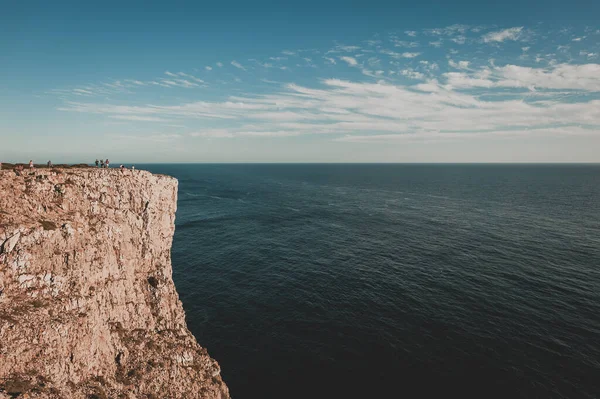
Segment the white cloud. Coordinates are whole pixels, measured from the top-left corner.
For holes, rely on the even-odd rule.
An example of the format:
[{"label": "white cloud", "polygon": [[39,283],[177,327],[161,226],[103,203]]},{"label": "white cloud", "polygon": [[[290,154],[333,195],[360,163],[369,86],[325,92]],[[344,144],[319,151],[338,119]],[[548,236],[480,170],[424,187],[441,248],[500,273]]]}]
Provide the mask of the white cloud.
[{"label": "white cloud", "polygon": [[125,120],[135,121],[156,122],[167,122],[168,120],[163,118],[150,116],[130,115],[111,115],[110,118],[114,119]]},{"label": "white cloud", "polygon": [[204,83],[204,80],[201,79],[189,74],[183,72],[179,72],[178,75],[184,77],[185,77],[192,80],[196,82],[203,83]]},{"label": "white cloud", "polygon": [[216,63],[216,64],[219,68],[223,67],[223,63],[219,62]]},{"label": "white cloud", "polygon": [[413,52],[409,52],[399,53],[388,50],[382,49],[384,50],[380,50],[380,53],[388,55],[395,59],[410,58],[414,58],[420,55],[422,53]]},{"label": "white cloud", "polygon": [[92,91],[84,89],[73,89],[72,92],[77,95],[93,95],[94,93]]},{"label": "white cloud", "polygon": [[135,85],[141,86],[145,86],[147,83],[137,80],[127,79],[125,81],[129,83],[131,83]]},{"label": "white cloud", "polygon": [[507,29],[488,33],[482,36],[482,38],[485,43],[496,42],[502,42],[508,40],[512,40],[514,41],[519,39],[522,35],[523,27],[514,27]]},{"label": "white cloud", "polygon": [[405,31],[405,34],[411,37],[415,37],[417,36],[417,32],[415,31]]},{"label": "white cloud", "polygon": [[402,52],[402,57],[407,58],[414,58],[420,55],[422,53],[414,52],[404,52],[403,54]]},{"label": "white cloud", "polygon": [[496,68],[502,78],[500,84],[506,86],[520,87],[533,85],[538,88],[555,89],[576,89],[586,91],[600,91],[600,64],[573,65],[565,64],[560,64],[547,69],[540,69],[510,65]]},{"label": "white cloud", "polygon": [[[220,102],[191,102],[168,106],[160,105],[126,106],[75,102],[67,103],[61,110],[75,112],[102,114],[110,117],[127,118],[132,117],[178,119],[209,119],[229,126],[195,133],[199,137],[226,138],[239,137],[283,137],[306,134],[324,134],[342,137],[351,136],[360,141],[367,131],[370,138],[392,134],[421,140],[438,139],[459,139],[476,135],[510,136],[514,132],[524,135],[532,134],[581,135],[597,134],[600,129],[600,100],[583,100],[572,102],[562,102],[545,97],[528,103],[513,95],[503,99],[485,100],[481,97],[493,92],[473,93],[468,90],[475,87],[480,90],[506,84],[515,85],[514,81],[520,80],[517,87],[524,87],[532,83],[548,87],[571,87],[578,78],[586,80],[588,88],[594,81],[600,90],[599,75],[594,68],[568,68],[561,66],[545,71],[524,71],[513,65],[483,69],[468,73],[454,72],[442,75],[448,82],[443,84],[434,79],[415,85],[400,85],[383,82],[370,83],[331,79],[323,80],[318,88],[310,88],[292,84],[282,86],[281,90],[268,94],[232,97]],[[410,78],[423,79],[425,75],[410,69],[405,69],[399,74]]]},{"label": "white cloud", "polygon": [[150,135],[117,135],[117,137],[121,139],[132,140],[146,141],[159,142],[164,143],[176,140],[181,138],[182,136],[178,134],[154,134]]},{"label": "white cloud", "polygon": [[598,57],[598,53],[592,53],[585,51],[580,51],[580,55],[588,57],[589,59],[593,59]]},{"label": "white cloud", "polygon": [[450,39],[453,42],[459,44],[465,44],[465,43],[467,39],[465,36],[460,35]]},{"label": "white cloud", "polygon": [[469,66],[469,61],[462,61],[456,62],[450,59],[448,62],[449,65],[454,68],[459,69],[467,69]]},{"label": "white cloud", "polygon": [[211,71],[213,68],[211,66],[207,66],[204,68],[208,71]]},{"label": "white cloud", "polygon": [[345,62],[349,65],[352,66],[356,66],[358,63],[355,58],[347,56],[341,56],[343,57],[339,57],[339,59]]},{"label": "white cloud", "polygon": [[329,51],[330,52],[355,52],[361,49],[359,46],[337,45],[334,49]]},{"label": "white cloud", "polygon": [[467,25],[455,24],[456,25],[449,26],[445,28],[440,28],[430,29],[424,30],[425,34],[432,36],[443,36],[441,35],[449,36],[453,36],[458,34],[461,35],[465,34],[469,27]]},{"label": "white cloud", "polygon": [[393,42],[395,47],[415,48],[420,46],[418,42],[411,42],[395,40]]},{"label": "white cloud", "polygon": [[443,43],[441,42],[443,41],[439,40],[437,41],[429,42],[430,45],[437,48],[441,47]]},{"label": "white cloud", "polygon": [[401,71],[401,75],[408,77],[408,78],[421,80],[425,78],[425,76],[423,73],[410,69],[406,69]]},{"label": "white cloud", "polygon": [[547,68],[537,68],[508,65],[491,69],[484,68],[473,74],[458,72],[444,73],[450,85],[456,88],[490,87],[506,87],[532,89],[568,89],[595,92],[600,92],[600,64],[571,65],[567,64],[560,64]]},{"label": "white cloud", "polygon": [[243,66],[238,62],[234,60],[234,61],[231,62],[231,66],[232,65],[237,68],[242,70],[246,71],[246,68]]},{"label": "white cloud", "polygon": [[[190,81],[190,80],[175,78],[171,78],[173,79],[161,79],[160,82],[152,82],[165,87],[173,87],[192,88],[199,87],[199,84]],[[200,79],[194,78],[201,82],[202,82]],[[179,76],[174,74],[173,74],[173,76]]]},{"label": "white cloud", "polygon": [[594,134],[590,130],[577,127],[571,127],[567,128],[548,128],[526,129],[515,129],[500,131],[464,133],[429,131],[418,133],[388,134],[372,135],[348,135],[335,139],[335,141],[361,143],[380,143],[411,142],[421,142],[425,141],[432,142],[481,139],[493,137],[513,138],[517,138],[529,136],[560,137],[560,136],[589,135]]},{"label": "white cloud", "polygon": [[[301,50],[294,52],[289,65],[310,66],[316,59],[331,65],[320,70],[328,77],[334,76],[338,67],[347,72],[340,64],[348,65],[363,73],[355,81],[331,79],[308,81],[312,75],[306,75],[306,86],[262,79],[264,72],[251,65],[246,67],[259,75],[248,77],[273,86],[262,85],[260,91],[253,92],[254,84],[236,86],[228,93],[247,93],[203,101],[172,100],[185,97],[163,96],[160,103],[127,105],[112,99],[112,94],[135,90],[164,90],[168,88],[198,88],[206,85],[203,80],[183,72],[167,72],[154,80],[142,81],[129,79],[54,91],[63,98],[70,95],[79,101],[65,101],[59,110],[102,115],[107,118],[137,122],[167,122],[185,126],[203,125],[212,127],[189,134],[193,137],[217,139],[244,137],[264,138],[323,134],[340,141],[375,142],[414,140],[424,141],[474,139],[488,137],[521,137],[527,135],[590,135],[600,133],[600,64],[590,63],[598,51],[577,51],[587,64],[577,65],[567,54],[544,51],[530,53],[540,62],[537,68],[519,65],[520,50],[507,63],[508,56],[473,39],[473,30],[462,25],[453,26],[423,33],[440,37],[439,45],[465,40],[477,47],[473,51],[470,45],[462,47],[460,56],[451,56],[452,48],[443,54],[433,50],[426,61],[416,52],[396,52],[379,47],[357,51],[358,46],[336,46],[332,55]],[[522,38],[524,28],[512,28],[507,30],[487,33],[485,43],[495,43]],[[270,57],[268,62],[251,61],[266,68],[288,69],[284,57]],[[450,70],[440,72],[438,62],[447,62]],[[280,81],[288,73],[270,70]],[[246,71],[242,64],[232,60],[232,66]],[[92,96],[103,96],[102,100],[93,103]],[[497,57],[503,64],[496,63],[489,57]],[[200,96],[202,92],[198,90],[190,93]],[[522,52],[530,51],[528,47],[521,47]]]}]

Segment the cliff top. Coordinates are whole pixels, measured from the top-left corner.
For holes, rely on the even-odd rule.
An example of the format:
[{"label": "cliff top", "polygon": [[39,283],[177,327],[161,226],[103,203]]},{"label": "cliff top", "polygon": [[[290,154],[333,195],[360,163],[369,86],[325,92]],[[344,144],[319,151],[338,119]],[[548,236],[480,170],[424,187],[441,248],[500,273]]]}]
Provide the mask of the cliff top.
[{"label": "cliff top", "polygon": [[171,184],[177,187],[177,180],[169,176],[151,173],[144,170],[137,170],[113,168],[102,169],[85,165],[58,165],[54,167],[36,166],[32,171],[28,167],[21,171],[15,170],[16,164],[3,164],[0,174],[0,241],[8,231],[16,227],[25,228],[30,228],[38,225],[47,230],[52,229],[75,209],[68,198],[81,200],[77,191],[81,190],[86,193],[86,199],[93,202],[101,200],[102,194],[108,191],[130,191],[156,184]]}]

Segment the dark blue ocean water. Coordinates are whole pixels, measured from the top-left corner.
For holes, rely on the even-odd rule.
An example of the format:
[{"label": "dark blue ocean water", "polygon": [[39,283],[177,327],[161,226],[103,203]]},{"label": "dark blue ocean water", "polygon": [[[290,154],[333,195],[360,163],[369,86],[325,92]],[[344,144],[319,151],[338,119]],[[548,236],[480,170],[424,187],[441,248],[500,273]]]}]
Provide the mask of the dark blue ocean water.
[{"label": "dark blue ocean water", "polygon": [[235,398],[373,398],[428,397],[589,398],[600,397],[600,165],[145,165],[150,170],[179,178],[179,199],[173,253],[174,279],[186,311],[189,328],[222,366],[222,374]]}]

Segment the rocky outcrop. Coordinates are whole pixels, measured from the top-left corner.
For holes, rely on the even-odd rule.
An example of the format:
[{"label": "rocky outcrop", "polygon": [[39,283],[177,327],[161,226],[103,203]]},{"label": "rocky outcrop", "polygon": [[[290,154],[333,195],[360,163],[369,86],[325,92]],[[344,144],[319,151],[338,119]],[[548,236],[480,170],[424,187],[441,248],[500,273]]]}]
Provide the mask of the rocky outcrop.
[{"label": "rocky outcrop", "polygon": [[219,366],[196,341],[186,326],[184,312],[173,283],[170,254],[176,207],[177,179],[141,171],[124,171],[89,168],[27,171],[19,175],[12,171],[0,170],[0,397],[59,398],[229,398],[228,389],[221,379]]}]

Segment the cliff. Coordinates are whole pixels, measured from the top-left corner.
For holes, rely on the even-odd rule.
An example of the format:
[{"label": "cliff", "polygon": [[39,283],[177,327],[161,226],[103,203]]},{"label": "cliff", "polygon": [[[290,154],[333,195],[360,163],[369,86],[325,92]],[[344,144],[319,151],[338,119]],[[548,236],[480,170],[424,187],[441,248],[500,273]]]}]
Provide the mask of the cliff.
[{"label": "cliff", "polygon": [[229,398],[228,390],[221,378],[219,366],[196,341],[186,326],[184,312],[173,282],[170,255],[176,209],[177,179],[141,171],[125,171],[88,168],[62,169],[27,171],[20,176],[12,171],[0,170],[0,398]]}]

